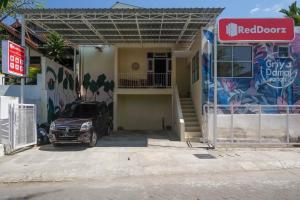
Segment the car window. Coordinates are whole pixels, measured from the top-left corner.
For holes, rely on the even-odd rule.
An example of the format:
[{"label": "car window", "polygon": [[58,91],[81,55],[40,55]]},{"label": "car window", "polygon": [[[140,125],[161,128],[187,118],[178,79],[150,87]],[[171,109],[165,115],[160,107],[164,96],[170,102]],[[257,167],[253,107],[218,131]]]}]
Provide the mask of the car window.
[{"label": "car window", "polygon": [[94,104],[81,104],[77,106],[76,107],[73,112],[72,117],[75,118],[91,118],[96,117],[98,113],[97,110],[97,106]]}]

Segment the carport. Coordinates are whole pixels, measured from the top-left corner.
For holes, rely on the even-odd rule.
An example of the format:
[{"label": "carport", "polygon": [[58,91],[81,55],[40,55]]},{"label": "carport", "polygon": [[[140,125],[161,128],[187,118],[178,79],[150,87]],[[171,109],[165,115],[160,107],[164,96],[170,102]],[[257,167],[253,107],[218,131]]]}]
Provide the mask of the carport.
[{"label": "carport", "polygon": [[[109,9],[21,9],[17,12],[21,15],[25,27],[39,34],[47,34],[51,32],[55,32],[59,34],[66,40],[67,44],[79,49],[80,56],[74,59],[79,59],[79,65],[74,64],[74,69],[81,85],[81,94],[87,96],[87,92],[82,85],[86,73],[91,67],[90,63],[94,58],[87,56],[85,47],[96,47],[103,56],[106,52],[104,47],[113,48],[112,59],[108,62],[94,59],[96,63],[113,63],[107,65],[105,69],[101,67],[96,68],[92,70],[91,75],[101,71],[107,71],[111,70],[111,81],[114,81],[114,89],[112,97],[110,101],[113,105],[114,121],[114,130],[119,129],[119,123],[130,117],[128,115],[118,115],[121,110],[132,110],[131,108],[120,107],[125,104],[125,100],[131,102],[126,104],[132,106],[134,101],[138,101],[153,98],[162,103],[164,116],[154,120],[150,119],[153,123],[161,123],[157,127],[162,127],[162,121],[169,121],[167,125],[171,126],[173,130],[177,130],[176,125],[180,119],[178,116],[178,108],[176,105],[174,87],[177,84],[176,79],[176,73],[180,76],[180,71],[176,72],[176,59],[184,57],[191,60],[190,55],[199,52],[202,28],[214,24],[217,17],[223,10],[223,8],[152,8],[148,9],[140,8],[111,8]],[[144,78],[136,78],[131,71],[123,73],[125,68],[119,59],[118,53],[133,50],[134,48],[137,52],[140,49],[160,54],[163,48],[165,55],[172,54],[170,57],[166,56],[170,62],[169,71],[165,72],[163,79],[164,83],[163,87],[155,85],[148,80],[143,80]],[[140,102],[141,108],[135,110],[137,113],[144,109],[142,101]],[[146,79],[156,76],[149,76],[149,70],[146,70]],[[129,60],[130,64],[135,64],[135,60]],[[192,50],[194,44],[198,50],[196,51]],[[144,121],[140,125],[149,123]],[[129,80],[133,77],[138,80]],[[147,68],[141,64],[141,68]],[[131,66],[129,70],[134,70]],[[158,114],[162,115],[160,111]]]}]

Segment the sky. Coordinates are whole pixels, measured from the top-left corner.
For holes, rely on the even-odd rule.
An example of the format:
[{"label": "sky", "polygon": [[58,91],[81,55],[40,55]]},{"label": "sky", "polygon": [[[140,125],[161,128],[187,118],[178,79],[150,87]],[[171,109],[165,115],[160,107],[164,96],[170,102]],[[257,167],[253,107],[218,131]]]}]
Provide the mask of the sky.
[{"label": "sky", "polygon": [[[222,13],[221,17],[282,17],[282,14],[278,12],[281,8],[288,8],[288,4],[289,5],[296,0],[44,0],[46,8],[110,8],[116,1],[120,1],[120,2],[147,8],[164,8],[187,7],[225,7],[225,11]],[[297,0],[298,5],[300,5],[300,0]]]}]

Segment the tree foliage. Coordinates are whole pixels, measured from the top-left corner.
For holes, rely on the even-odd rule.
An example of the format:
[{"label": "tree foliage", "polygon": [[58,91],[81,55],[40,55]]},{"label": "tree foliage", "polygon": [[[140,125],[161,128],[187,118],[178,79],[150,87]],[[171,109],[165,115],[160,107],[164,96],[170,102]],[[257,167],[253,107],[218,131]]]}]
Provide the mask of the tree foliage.
[{"label": "tree foliage", "polygon": [[25,8],[42,8],[43,6],[43,1],[41,0],[0,0],[0,22],[3,22],[6,18],[11,17],[16,17],[17,11],[18,9]]},{"label": "tree foliage", "polygon": [[64,51],[65,46],[65,42],[63,38],[57,33],[55,32],[51,32],[47,39],[47,44],[46,42],[45,48],[47,56],[57,62],[59,62],[62,60],[65,53],[65,49]]},{"label": "tree foliage", "polygon": [[286,17],[289,17],[293,19],[295,23],[296,26],[299,26],[300,24],[300,9],[298,6],[297,8],[297,3],[296,1],[290,5],[288,9],[281,9],[279,12],[283,13]]}]

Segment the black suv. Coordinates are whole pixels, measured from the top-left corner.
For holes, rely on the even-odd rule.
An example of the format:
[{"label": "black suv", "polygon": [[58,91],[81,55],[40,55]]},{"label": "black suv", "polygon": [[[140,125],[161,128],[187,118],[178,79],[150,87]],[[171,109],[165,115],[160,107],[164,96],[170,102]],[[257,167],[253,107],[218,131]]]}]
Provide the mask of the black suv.
[{"label": "black suv", "polygon": [[112,129],[112,119],[108,108],[105,102],[100,103],[98,102],[81,102],[74,105],[69,109],[64,111],[60,117],[51,123],[48,137],[51,143],[55,146],[58,144],[67,143],[83,143],[88,144],[92,147],[95,146],[99,137],[104,135],[108,135]]}]

